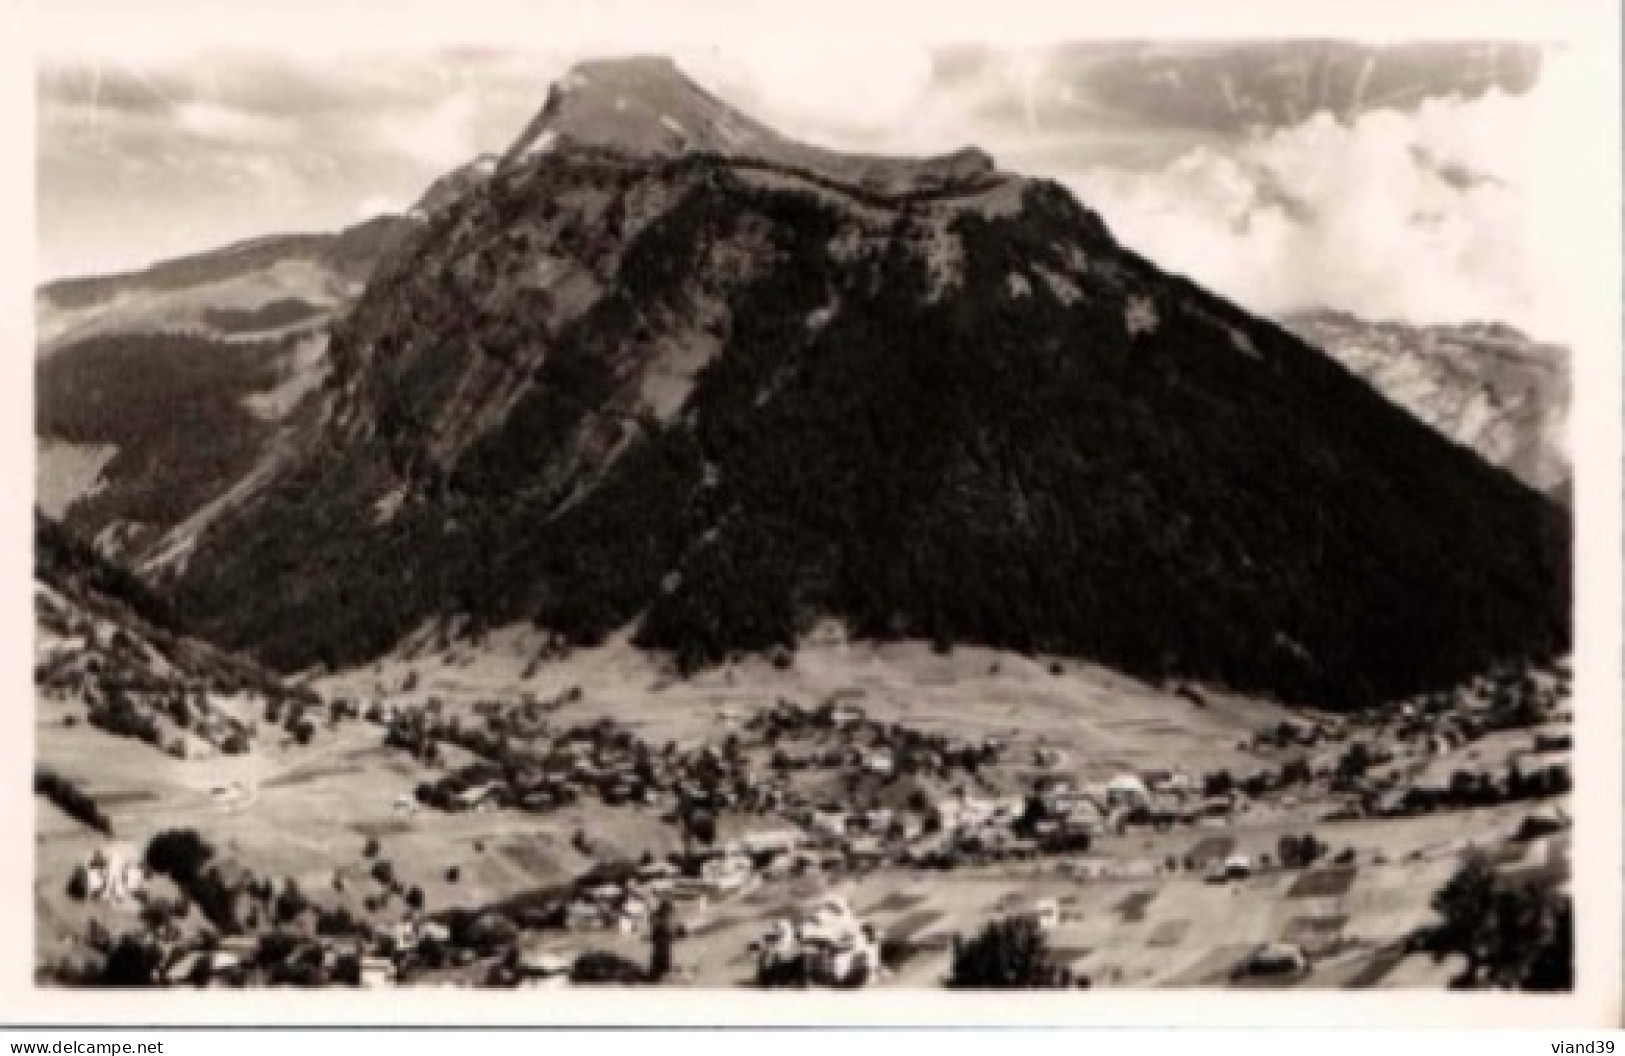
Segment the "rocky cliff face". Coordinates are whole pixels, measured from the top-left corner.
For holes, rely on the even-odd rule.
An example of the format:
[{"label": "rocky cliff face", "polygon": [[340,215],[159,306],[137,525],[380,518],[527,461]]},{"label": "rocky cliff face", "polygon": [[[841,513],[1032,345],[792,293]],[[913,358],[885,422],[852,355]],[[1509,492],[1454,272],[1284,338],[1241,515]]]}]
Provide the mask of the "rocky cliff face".
[{"label": "rocky cliff face", "polygon": [[1567,433],[1570,401],[1570,367],[1567,349],[1533,340],[1511,327],[1495,324],[1424,326],[1362,320],[1343,312],[1319,311],[1298,314],[1283,321],[1293,331],[1332,355],[1395,402],[1453,440],[1478,452],[1484,459],[1510,471],[1533,488],[1552,495],[1565,494],[1573,473]]},{"label": "rocky cliff face", "polygon": [[1568,520],[1558,507],[1426,428],[1307,344],[1139,258],[1058,185],[1004,173],[975,151],[922,161],[844,156],[791,143],[716,102],[663,62],[592,63],[567,76],[493,172],[450,195],[380,260],[358,302],[331,326],[330,374],[262,483],[199,530],[169,583],[189,621],[284,668],[365,660],[425,622],[457,615],[478,628],[527,619],[580,643],[623,629],[691,666],[794,640],[818,619],[837,618],[860,636],[978,642],[1083,655],[1141,676],[1198,678],[1295,699],[1343,706],[1453,680],[1497,660],[1560,649],[1569,637]]}]

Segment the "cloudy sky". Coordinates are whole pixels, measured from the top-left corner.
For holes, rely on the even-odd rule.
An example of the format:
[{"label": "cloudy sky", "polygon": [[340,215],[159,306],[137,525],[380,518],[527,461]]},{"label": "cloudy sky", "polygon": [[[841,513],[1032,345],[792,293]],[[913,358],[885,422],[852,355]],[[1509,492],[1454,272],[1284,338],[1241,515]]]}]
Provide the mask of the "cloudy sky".
[{"label": "cloudy sky", "polygon": [[1011,0],[1008,18],[977,22],[949,3],[924,22],[875,20],[859,33],[828,4],[815,9],[710,0],[684,4],[681,23],[636,0],[598,4],[589,23],[561,4],[499,0],[238,4],[225,19],[193,0],[66,0],[45,16],[36,86],[38,266],[43,278],[119,270],[266,232],[331,229],[372,214],[408,206],[435,177],[484,151],[501,151],[540,105],[548,83],[581,57],[644,52],[670,53],[700,83],[788,134],[838,148],[916,152],[981,145],[1006,167],[1063,180],[1133,248],[1262,312],[1325,304],[1376,317],[1436,321],[1489,317],[1561,338],[1564,290],[1558,263],[1585,148],[1570,114],[1585,87],[1566,48],[1548,44],[1386,41],[1296,42],[1216,39],[1241,8],[1173,43],[1087,42],[1090,25],[1036,24]]}]

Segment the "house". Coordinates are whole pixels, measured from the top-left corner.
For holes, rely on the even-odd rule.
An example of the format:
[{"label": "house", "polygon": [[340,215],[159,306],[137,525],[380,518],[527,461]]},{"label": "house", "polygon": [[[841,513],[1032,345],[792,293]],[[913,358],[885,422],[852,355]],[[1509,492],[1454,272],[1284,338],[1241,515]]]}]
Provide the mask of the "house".
[{"label": "house", "polygon": [[1042,930],[1051,930],[1059,926],[1061,922],[1061,913],[1057,900],[1052,898],[1036,900],[1028,914]]},{"label": "house", "polygon": [[496,781],[482,785],[474,786],[453,795],[452,800],[455,809],[464,810],[474,810],[485,806],[493,801],[500,787]]},{"label": "house", "polygon": [[748,858],[738,855],[725,855],[702,863],[701,878],[719,892],[727,892],[739,889],[749,880],[753,866]]},{"label": "house", "polygon": [[1533,737],[1532,746],[1534,751],[1538,753],[1564,751],[1572,749],[1572,734],[1569,730],[1560,729],[1553,731],[1537,731]]},{"label": "house", "polygon": [[672,861],[658,860],[638,867],[637,878],[645,882],[674,881],[681,875],[681,871]]},{"label": "house", "polygon": [[1252,872],[1252,864],[1248,856],[1237,853],[1224,858],[1216,857],[1208,861],[1204,876],[1209,883],[1220,883],[1248,878]]},{"label": "house", "polygon": [[1057,748],[1046,746],[1039,746],[1033,753],[1034,764],[1040,767],[1051,769],[1063,766],[1067,763],[1069,757],[1065,751]]},{"label": "house", "polygon": [[566,954],[539,947],[531,947],[520,952],[515,965],[516,973],[525,985],[535,986],[562,985],[566,982],[574,962],[574,955]]},{"label": "house", "polygon": [[1150,801],[1150,792],[1145,782],[1141,777],[1131,774],[1120,774],[1109,781],[1105,787],[1106,799],[1110,804],[1133,806],[1142,805]]},{"label": "house", "polygon": [[895,772],[895,760],[893,754],[889,748],[877,748],[865,754],[862,760],[862,766],[865,771],[880,776],[889,776]]},{"label": "house", "polygon": [[814,812],[811,818],[811,825],[819,832],[827,836],[838,837],[846,835],[848,825],[848,816],[844,811],[829,809],[821,809]]},{"label": "house", "polygon": [[934,819],[940,829],[944,831],[952,831],[960,827],[963,822],[964,806],[962,799],[950,797],[939,800],[930,805],[928,816]]},{"label": "house", "polygon": [[1150,786],[1162,794],[1181,797],[1193,794],[1198,790],[1195,781],[1189,774],[1181,772],[1171,772]]},{"label": "house", "polygon": [[845,851],[848,861],[863,865],[875,865],[883,861],[885,857],[884,849],[879,839],[872,836],[866,836],[853,839],[846,845]]},{"label": "house", "polygon": [[1554,751],[1527,752],[1514,757],[1518,766],[1525,776],[1551,770],[1567,770],[1571,762],[1570,752],[1558,750]]},{"label": "house", "polygon": [[200,950],[190,950],[182,953],[171,961],[162,971],[162,979],[166,985],[174,986],[185,985],[201,972],[207,973],[210,966],[209,952]]},{"label": "house", "polygon": [[866,717],[864,710],[854,704],[842,701],[834,706],[831,713],[831,721],[837,728],[844,728],[854,726],[863,722]]},{"label": "house", "polygon": [[749,832],[738,839],[746,854],[777,854],[791,852],[800,847],[805,840],[804,836],[793,829],[771,829],[760,832]]},{"label": "house", "polygon": [[888,808],[875,808],[863,813],[863,825],[866,831],[879,834],[884,833],[888,830],[894,819],[894,812]]},{"label": "house", "polygon": [[88,897],[121,904],[136,899],[147,881],[147,871],[133,848],[120,842],[102,846],[94,850],[83,866],[86,876],[86,891]]},{"label": "house", "polygon": [[1024,815],[1026,810],[1026,797],[1019,795],[1015,795],[1001,798],[993,803],[992,820],[998,823],[1007,824],[1014,822]]},{"label": "house", "polygon": [[1310,972],[1310,962],[1302,947],[1295,944],[1276,942],[1264,944],[1250,953],[1236,968],[1235,975],[1239,977],[1250,976],[1295,976]]},{"label": "house", "polygon": [[961,798],[959,806],[960,814],[959,823],[960,827],[972,828],[984,825],[993,819],[997,808],[993,801],[978,797],[966,796]]},{"label": "house", "polygon": [[564,926],[567,930],[589,930],[601,928],[606,924],[604,911],[597,903],[589,899],[579,898],[573,900],[566,906]]},{"label": "house", "polygon": [[379,988],[392,985],[395,980],[395,967],[392,961],[385,957],[370,955],[360,958],[360,985],[364,988]]},{"label": "house", "polygon": [[830,895],[820,900],[804,912],[794,932],[795,948],[807,958],[808,975],[813,981],[827,985],[842,984],[859,980],[872,981],[879,976],[881,968],[878,937],[873,929],[859,922],[847,901],[840,896]]}]

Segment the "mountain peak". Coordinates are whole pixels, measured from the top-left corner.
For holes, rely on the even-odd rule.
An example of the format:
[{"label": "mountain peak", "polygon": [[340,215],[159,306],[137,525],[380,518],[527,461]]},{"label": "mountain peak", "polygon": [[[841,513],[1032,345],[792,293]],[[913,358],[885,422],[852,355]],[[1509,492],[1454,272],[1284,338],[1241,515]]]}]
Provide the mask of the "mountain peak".
[{"label": "mountain peak", "polygon": [[507,153],[505,167],[528,155],[547,152],[561,139],[610,148],[635,155],[672,156],[688,152],[729,153],[765,144],[771,150],[780,137],[716,99],[680,71],[670,58],[646,55],[578,62],[550,87],[543,108]]},{"label": "mountain peak", "polygon": [[832,180],[895,193],[920,188],[985,182],[998,175],[992,157],[970,146],[937,157],[907,158],[843,153],[797,142],[744,114],[697,84],[668,57],[651,55],[583,60],[550,87],[543,107],[505,154],[500,169],[509,170],[564,143],[593,146],[642,157],[674,157],[686,154],[712,154],[804,170]]}]

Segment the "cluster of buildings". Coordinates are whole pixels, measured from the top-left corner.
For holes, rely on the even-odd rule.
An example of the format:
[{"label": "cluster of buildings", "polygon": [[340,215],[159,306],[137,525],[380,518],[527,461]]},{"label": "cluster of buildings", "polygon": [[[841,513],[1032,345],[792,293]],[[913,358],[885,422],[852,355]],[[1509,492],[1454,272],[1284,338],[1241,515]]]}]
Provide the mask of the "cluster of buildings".
[{"label": "cluster of buildings", "polygon": [[74,886],[83,885],[83,895],[88,900],[107,902],[119,906],[128,906],[134,903],[146,884],[148,875],[139,855],[130,847],[116,843],[98,847],[75,870]]},{"label": "cluster of buildings", "polygon": [[778,919],[752,947],[757,959],[757,980],[764,985],[812,985],[856,987],[880,980],[886,974],[881,955],[881,941],[877,929],[860,921],[845,897],[831,893],[807,905],[795,916]]}]

